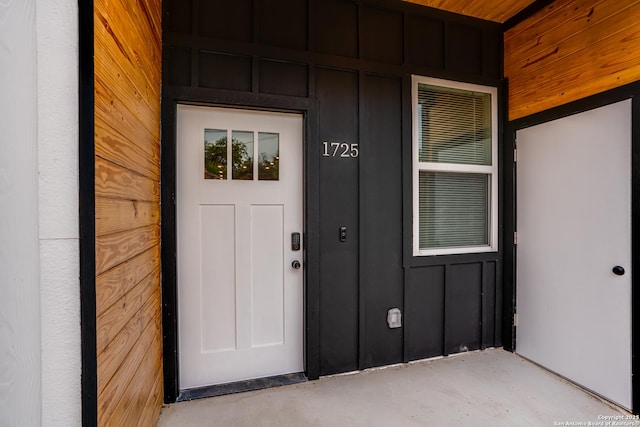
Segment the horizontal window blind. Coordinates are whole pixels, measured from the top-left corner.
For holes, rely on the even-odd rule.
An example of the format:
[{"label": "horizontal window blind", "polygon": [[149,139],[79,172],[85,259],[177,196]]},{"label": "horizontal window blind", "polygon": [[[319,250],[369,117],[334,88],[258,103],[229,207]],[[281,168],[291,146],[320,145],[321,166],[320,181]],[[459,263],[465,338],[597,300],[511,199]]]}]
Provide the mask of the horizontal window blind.
[{"label": "horizontal window blind", "polygon": [[450,248],[489,245],[489,210],[490,176],[486,174],[437,172],[419,171],[419,249]]},{"label": "horizontal window blind", "polygon": [[418,141],[419,161],[424,162],[481,165],[491,165],[492,138],[491,131],[491,94],[429,85],[420,83],[418,87]]}]

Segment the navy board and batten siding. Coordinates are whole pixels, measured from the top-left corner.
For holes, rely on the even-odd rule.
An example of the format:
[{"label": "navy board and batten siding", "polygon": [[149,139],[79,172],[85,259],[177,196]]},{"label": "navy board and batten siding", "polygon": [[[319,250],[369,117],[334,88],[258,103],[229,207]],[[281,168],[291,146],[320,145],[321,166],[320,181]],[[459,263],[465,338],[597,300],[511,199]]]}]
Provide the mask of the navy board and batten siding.
[{"label": "navy board and batten siding", "polygon": [[[502,252],[467,255],[416,257],[412,255],[411,75],[416,74],[500,87],[501,81],[502,34],[500,25],[415,5],[383,0],[237,0],[230,2],[167,0],[163,2],[163,186],[162,190],[165,369],[165,400],[174,401],[177,391],[176,283],[175,266],[175,109],[177,103],[213,104],[305,113],[305,231],[306,235],[305,330],[306,372],[309,378],[501,345]],[[359,144],[359,157],[323,156],[323,142]],[[398,307],[404,316],[402,328],[390,329],[387,324],[387,310]],[[339,241],[339,228],[346,227],[346,241]]]}]

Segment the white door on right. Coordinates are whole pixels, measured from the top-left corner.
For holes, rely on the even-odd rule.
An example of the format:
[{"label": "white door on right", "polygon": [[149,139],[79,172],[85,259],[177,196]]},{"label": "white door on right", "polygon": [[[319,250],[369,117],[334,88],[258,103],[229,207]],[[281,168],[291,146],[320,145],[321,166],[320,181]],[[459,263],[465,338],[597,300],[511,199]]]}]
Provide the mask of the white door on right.
[{"label": "white door on right", "polygon": [[631,101],[628,100],[517,131],[517,255],[516,307],[518,318],[516,333],[516,349],[517,353],[625,408],[631,409],[631,142]]}]

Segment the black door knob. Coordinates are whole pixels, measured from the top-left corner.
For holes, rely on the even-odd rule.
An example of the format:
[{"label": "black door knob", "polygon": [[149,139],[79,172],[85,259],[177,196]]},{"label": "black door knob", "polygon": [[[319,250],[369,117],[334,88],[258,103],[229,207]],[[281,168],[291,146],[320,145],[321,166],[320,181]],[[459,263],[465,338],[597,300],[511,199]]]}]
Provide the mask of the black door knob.
[{"label": "black door knob", "polygon": [[291,265],[295,269],[300,269],[301,265],[301,264],[298,260],[294,260]]},{"label": "black door knob", "polygon": [[613,266],[612,272],[616,275],[621,276],[625,274],[625,269],[621,266],[615,266],[614,268]]}]

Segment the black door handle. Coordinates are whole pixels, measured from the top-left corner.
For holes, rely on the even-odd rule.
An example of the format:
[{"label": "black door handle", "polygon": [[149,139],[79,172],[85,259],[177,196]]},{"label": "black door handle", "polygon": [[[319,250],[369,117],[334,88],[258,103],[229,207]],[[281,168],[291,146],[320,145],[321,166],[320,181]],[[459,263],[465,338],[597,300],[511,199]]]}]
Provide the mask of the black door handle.
[{"label": "black door handle", "polygon": [[299,269],[301,268],[301,264],[298,260],[294,260],[291,265],[293,266],[291,267],[295,269]]},{"label": "black door handle", "polygon": [[616,275],[621,276],[625,274],[625,269],[621,266],[616,266],[612,268],[612,272]]}]

